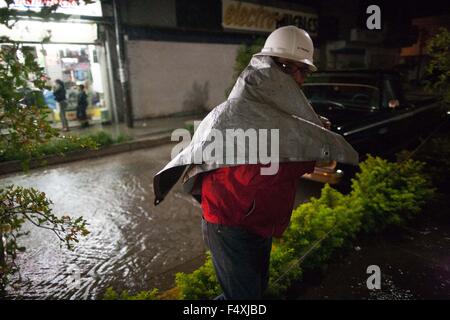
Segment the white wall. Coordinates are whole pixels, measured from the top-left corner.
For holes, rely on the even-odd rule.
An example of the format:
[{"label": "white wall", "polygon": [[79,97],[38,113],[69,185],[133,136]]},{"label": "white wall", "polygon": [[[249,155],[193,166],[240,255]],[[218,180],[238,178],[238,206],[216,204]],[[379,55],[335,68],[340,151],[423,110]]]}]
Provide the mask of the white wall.
[{"label": "white wall", "polygon": [[237,51],[238,45],[199,43],[191,43],[156,41],[127,41],[127,58],[129,65],[129,75],[134,117],[137,119],[167,115],[198,110],[203,107],[209,110],[225,100],[225,91],[232,83],[233,67]]}]

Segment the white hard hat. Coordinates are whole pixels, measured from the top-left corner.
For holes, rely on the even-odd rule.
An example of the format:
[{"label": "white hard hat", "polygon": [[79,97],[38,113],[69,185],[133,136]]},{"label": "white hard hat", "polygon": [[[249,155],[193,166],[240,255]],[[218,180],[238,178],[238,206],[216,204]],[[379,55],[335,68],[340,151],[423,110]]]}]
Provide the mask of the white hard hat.
[{"label": "white hard hat", "polygon": [[316,71],[317,67],[313,63],[313,56],[314,48],[313,43],[309,35],[306,31],[295,26],[285,26],[275,30],[269,35],[261,52],[260,52],[255,55],[260,55],[280,57],[307,64],[312,72]]}]

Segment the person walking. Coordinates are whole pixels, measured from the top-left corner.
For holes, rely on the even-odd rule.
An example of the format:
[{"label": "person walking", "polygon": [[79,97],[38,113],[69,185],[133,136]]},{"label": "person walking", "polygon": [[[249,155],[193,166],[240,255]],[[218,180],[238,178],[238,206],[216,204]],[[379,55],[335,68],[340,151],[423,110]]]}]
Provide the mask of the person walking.
[{"label": "person walking", "polygon": [[53,93],[55,97],[55,99],[58,105],[60,114],[60,118],[62,126],[62,130],[65,131],[69,131],[68,121],[67,120],[66,115],[67,103],[66,96],[66,92],[64,84],[60,79],[56,79],[55,81],[55,85]]},{"label": "person walking", "polygon": [[[300,88],[309,74],[317,70],[313,62],[313,43],[307,32],[295,26],[286,26],[275,30],[269,35],[261,52],[253,56],[248,66],[240,75],[227,100],[212,110],[199,125],[190,144],[171,160],[154,178],[155,206],[162,201],[179,178],[183,177],[185,190],[202,204],[202,231],[205,244],[210,251],[216,275],[223,292],[217,299],[261,299],[268,285],[270,256],[273,237],[280,237],[289,225],[299,179],[302,175],[313,171],[316,161],[337,161],[357,165],[359,155],[340,135],[329,131],[329,122],[315,113]],[[265,145],[265,138],[252,144],[243,139],[228,140],[231,129],[249,133],[252,129],[259,133],[268,132],[279,134],[279,138],[271,140]],[[236,156],[223,162],[231,147],[246,156],[256,153],[256,163]],[[223,144],[227,146],[221,157],[217,157],[217,147],[215,154],[205,151],[217,146],[217,137],[225,137]],[[268,164],[262,156],[263,151],[270,149],[275,156]],[[198,154],[203,156],[198,162]]]},{"label": "person walking", "polygon": [[86,110],[88,106],[87,98],[87,94],[86,94],[84,85],[80,84],[78,87],[79,91],[77,103],[77,119],[78,119],[80,123],[82,128],[85,128],[89,126],[88,118],[87,115]]}]

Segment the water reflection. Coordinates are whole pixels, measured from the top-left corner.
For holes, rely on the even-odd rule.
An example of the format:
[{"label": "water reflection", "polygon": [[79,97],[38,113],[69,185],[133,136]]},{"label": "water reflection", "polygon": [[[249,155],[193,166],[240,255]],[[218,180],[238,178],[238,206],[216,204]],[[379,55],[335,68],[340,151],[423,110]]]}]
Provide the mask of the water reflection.
[{"label": "water reflection", "polygon": [[82,240],[73,252],[61,247],[58,240],[51,232],[25,226],[33,232],[19,241],[28,249],[17,261],[21,269],[22,281],[14,284],[15,290],[10,287],[7,291],[7,298],[54,299],[87,299],[100,298],[106,287],[111,286],[132,291],[147,290],[153,287],[168,288],[173,282],[173,271],[183,270],[182,264],[193,259],[201,263],[204,250],[199,224],[200,218],[200,208],[177,188],[164,203],[157,207],[153,207],[153,191],[151,187],[152,177],[163,165],[170,156],[171,145],[161,147],[57,166],[24,174],[19,174],[3,177],[0,181],[1,187],[10,184],[36,188],[46,193],[53,202],[53,212],[58,215],[70,214],[75,217],[82,216],[88,221],[90,234]]}]

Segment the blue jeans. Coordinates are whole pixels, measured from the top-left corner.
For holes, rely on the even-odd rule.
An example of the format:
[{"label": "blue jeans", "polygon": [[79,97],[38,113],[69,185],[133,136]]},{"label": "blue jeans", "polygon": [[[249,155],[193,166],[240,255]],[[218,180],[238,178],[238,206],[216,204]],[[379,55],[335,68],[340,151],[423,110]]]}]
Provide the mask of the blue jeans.
[{"label": "blue jeans", "polygon": [[223,291],[222,298],[235,300],[240,299],[261,299],[264,292],[268,285],[270,256],[272,241],[271,237],[265,238],[249,232],[242,228],[209,223],[202,218],[202,230],[205,243],[211,252],[212,260],[219,283]]}]

